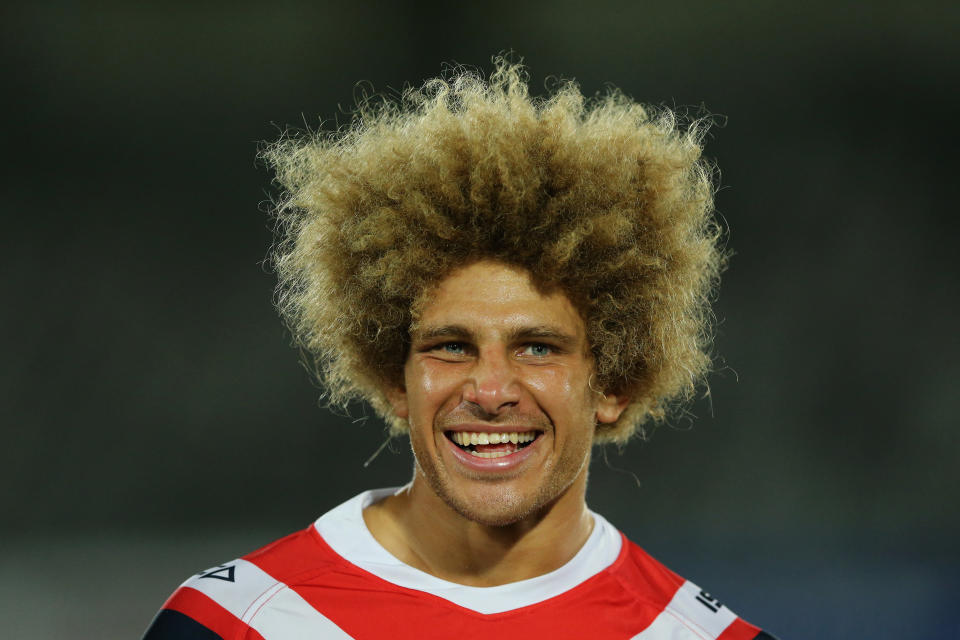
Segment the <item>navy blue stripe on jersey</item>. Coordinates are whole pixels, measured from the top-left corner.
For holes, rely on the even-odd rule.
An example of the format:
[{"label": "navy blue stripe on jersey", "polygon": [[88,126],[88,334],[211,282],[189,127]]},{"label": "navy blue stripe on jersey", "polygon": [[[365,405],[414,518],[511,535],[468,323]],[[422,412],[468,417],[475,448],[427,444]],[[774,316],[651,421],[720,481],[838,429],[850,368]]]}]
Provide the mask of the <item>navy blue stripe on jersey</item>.
[{"label": "navy blue stripe on jersey", "polygon": [[760,631],[760,633],[754,637],[754,640],[777,640],[776,637],[764,631]]},{"label": "navy blue stripe on jersey", "polygon": [[158,614],[144,635],[142,640],[224,640],[218,634],[183,613],[168,609],[163,609]]}]

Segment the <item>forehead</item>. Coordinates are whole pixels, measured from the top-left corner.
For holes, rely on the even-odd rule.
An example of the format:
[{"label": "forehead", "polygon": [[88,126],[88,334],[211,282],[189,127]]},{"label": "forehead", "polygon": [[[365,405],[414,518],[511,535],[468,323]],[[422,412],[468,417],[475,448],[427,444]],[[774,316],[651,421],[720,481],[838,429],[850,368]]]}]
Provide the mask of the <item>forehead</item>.
[{"label": "forehead", "polygon": [[560,330],[572,337],[585,338],[585,326],[582,316],[566,295],[560,291],[545,292],[537,288],[526,270],[495,261],[480,261],[458,269],[439,282],[437,286],[428,291],[420,306],[420,313],[410,333],[415,334],[435,328],[439,325],[458,325],[473,331],[514,331],[525,328],[548,327]]}]

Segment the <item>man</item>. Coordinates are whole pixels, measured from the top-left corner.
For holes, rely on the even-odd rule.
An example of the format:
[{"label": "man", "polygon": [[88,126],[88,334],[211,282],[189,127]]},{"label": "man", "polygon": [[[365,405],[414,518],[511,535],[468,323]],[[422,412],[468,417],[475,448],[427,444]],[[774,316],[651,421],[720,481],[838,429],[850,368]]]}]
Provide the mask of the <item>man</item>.
[{"label": "man", "polygon": [[396,434],[408,433],[416,462],[412,481],[402,488],[368,491],[320,517],[314,524],[254,553],[195,575],[171,596],[145,636],[149,640],[169,638],[606,638],[743,640],[772,637],[735,616],[716,599],[662,566],[585,505],[590,450],[595,442],[624,442],[648,420],[662,418],[673,403],[689,398],[708,368],[708,300],[722,262],[712,216],[712,184],[701,160],[696,126],[680,131],[667,110],[654,115],[617,93],[588,104],[571,82],[544,102],[530,99],[522,69],[500,62],[488,82],[466,73],[407,92],[401,105],[361,108],[354,126],[338,135],[285,140],[265,152],[287,194],[278,208],[283,238],[274,256],[281,283],[279,306],[301,345],[314,355],[330,402],[342,405],[358,397],[370,403]]}]

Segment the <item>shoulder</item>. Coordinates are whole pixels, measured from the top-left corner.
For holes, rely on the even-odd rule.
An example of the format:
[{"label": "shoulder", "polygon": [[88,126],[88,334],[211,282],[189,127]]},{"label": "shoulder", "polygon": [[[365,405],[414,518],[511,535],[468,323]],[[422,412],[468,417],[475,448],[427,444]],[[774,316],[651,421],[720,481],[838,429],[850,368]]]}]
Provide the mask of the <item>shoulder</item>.
[{"label": "shoulder", "polygon": [[[339,601],[353,593],[371,590],[370,576],[346,559],[342,553],[363,536],[362,507],[392,490],[386,489],[365,492],[331,510],[305,529],[291,534],[240,558],[209,568],[190,577],[167,600],[144,636],[144,640],[165,640],[192,638],[199,640],[298,637],[349,638],[319,610],[339,607]],[[338,535],[342,546],[331,545],[327,535]]]},{"label": "shoulder", "polygon": [[[323,626],[324,621],[315,619],[318,615],[289,585],[321,577],[343,561],[323,542],[312,525],[306,529],[289,535],[243,557],[208,568],[188,578],[167,600],[145,634],[144,640],[164,640],[178,638],[195,638],[199,640],[258,638],[272,625],[277,625],[276,613],[277,609],[298,615],[308,623]],[[339,637],[328,634],[320,637]]]},{"label": "shoulder", "polygon": [[658,640],[662,638],[692,638],[707,640],[775,640],[772,636],[737,616],[716,597],[689,580],[683,578],[665,566],[641,548],[624,537],[624,547],[621,556],[609,572],[623,588],[633,593],[634,597],[652,606],[657,613],[648,626],[636,636],[634,640]]}]

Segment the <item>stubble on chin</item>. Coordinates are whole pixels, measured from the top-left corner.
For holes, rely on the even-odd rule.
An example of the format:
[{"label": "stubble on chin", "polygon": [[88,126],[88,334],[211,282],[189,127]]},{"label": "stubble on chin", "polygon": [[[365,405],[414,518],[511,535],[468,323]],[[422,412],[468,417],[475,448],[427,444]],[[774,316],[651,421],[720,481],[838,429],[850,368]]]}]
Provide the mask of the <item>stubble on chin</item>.
[{"label": "stubble on chin", "polygon": [[548,512],[550,508],[570,487],[579,475],[579,473],[564,484],[559,478],[554,477],[538,487],[533,495],[527,496],[513,488],[494,480],[483,482],[481,487],[467,495],[457,491],[446,483],[443,476],[434,468],[429,471],[423,468],[417,459],[416,464],[416,473],[422,477],[436,496],[450,509],[468,521],[490,527],[505,527],[513,525],[532,517],[539,519]]}]

